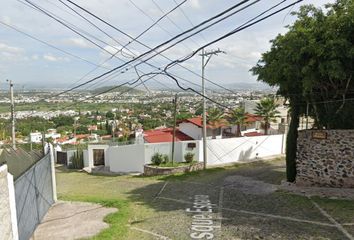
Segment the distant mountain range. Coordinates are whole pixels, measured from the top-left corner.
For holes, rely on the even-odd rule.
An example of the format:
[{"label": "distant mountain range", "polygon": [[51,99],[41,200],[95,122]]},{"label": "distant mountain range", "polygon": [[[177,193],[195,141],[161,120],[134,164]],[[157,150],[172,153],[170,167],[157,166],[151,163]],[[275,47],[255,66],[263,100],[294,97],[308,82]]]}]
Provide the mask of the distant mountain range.
[{"label": "distant mountain range", "polygon": [[144,91],[134,88],[133,88],[126,86],[120,86],[122,87],[114,86],[106,86],[98,88],[90,91],[95,94],[99,93],[108,92],[127,92],[135,94],[139,94],[144,93]]},{"label": "distant mountain range", "polygon": [[[33,83],[20,84],[15,84],[14,88],[16,92],[20,92],[24,90],[27,91],[31,90],[32,91],[40,91],[59,90],[57,91],[68,89],[70,84],[59,83],[55,84],[54,83],[45,85],[41,84]],[[228,89],[242,91],[249,90],[268,90],[273,89],[266,84],[259,82],[239,82],[237,83],[217,83]],[[154,82],[149,82],[147,85],[148,88],[152,90],[165,90],[180,91],[180,89],[173,83],[168,82],[164,82],[164,86]],[[114,87],[115,86],[103,86],[90,91],[96,93],[102,92]],[[132,90],[129,92],[136,93],[141,93],[146,92],[143,86],[139,86],[139,87]],[[206,88],[214,90],[222,90],[222,89],[210,83],[206,82]],[[113,90],[110,92],[119,92],[127,90],[131,88],[127,86],[124,86]],[[196,90],[200,90],[197,86],[193,86]],[[8,89],[0,89],[6,91]],[[80,89],[77,90],[80,91]]]}]

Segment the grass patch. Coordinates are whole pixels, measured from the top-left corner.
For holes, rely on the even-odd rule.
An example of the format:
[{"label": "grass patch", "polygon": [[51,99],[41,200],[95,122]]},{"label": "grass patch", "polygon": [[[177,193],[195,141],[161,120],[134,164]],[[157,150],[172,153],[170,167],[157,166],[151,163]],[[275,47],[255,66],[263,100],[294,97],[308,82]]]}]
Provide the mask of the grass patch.
[{"label": "grass patch", "polygon": [[80,196],[60,196],[59,199],[67,201],[75,201],[96,203],[101,205],[105,207],[113,208],[117,208],[118,210],[117,212],[107,215],[103,220],[110,225],[109,228],[103,230],[97,235],[88,239],[99,240],[105,240],[112,239],[123,240],[127,234],[130,214],[130,205],[129,201],[125,200],[115,199],[103,199],[98,197]]},{"label": "grass patch", "polygon": [[337,221],[341,223],[353,223],[354,221],[354,201],[352,200],[332,199],[316,197],[311,197],[314,201]]}]

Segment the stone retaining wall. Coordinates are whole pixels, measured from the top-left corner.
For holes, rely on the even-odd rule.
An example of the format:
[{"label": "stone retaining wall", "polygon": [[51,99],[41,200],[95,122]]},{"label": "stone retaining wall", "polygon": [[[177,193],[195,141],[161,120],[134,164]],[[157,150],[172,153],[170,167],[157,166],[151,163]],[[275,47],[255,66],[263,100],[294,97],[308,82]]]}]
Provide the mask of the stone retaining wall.
[{"label": "stone retaining wall", "polygon": [[149,165],[144,165],[144,175],[146,176],[163,175],[167,175],[179,173],[183,173],[201,170],[203,169],[203,162],[199,162],[192,165],[181,166],[177,167],[171,167],[165,168]]},{"label": "stone retaining wall", "polygon": [[304,130],[299,132],[297,144],[297,157],[296,161],[297,167],[297,174],[296,181],[297,185],[314,186],[339,187],[354,188],[354,130]]}]

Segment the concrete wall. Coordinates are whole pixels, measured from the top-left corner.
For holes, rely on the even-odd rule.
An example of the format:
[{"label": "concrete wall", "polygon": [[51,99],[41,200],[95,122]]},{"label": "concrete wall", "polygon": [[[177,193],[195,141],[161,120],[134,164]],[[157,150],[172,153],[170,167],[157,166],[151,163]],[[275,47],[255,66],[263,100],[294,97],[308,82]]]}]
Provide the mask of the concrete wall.
[{"label": "concrete wall", "polygon": [[[194,124],[186,122],[181,122],[178,127],[180,131],[196,140],[201,140],[202,138],[202,128],[197,126]],[[207,139],[212,139],[213,130],[208,128],[207,129]],[[218,139],[222,138],[222,130],[218,129],[219,130],[215,130],[216,136]]]},{"label": "concrete wall", "polygon": [[83,161],[84,167],[87,166],[89,166],[88,151],[89,150],[83,150]]},{"label": "concrete wall", "polygon": [[110,163],[110,171],[115,172],[143,172],[143,167],[145,163],[145,159],[144,157],[145,153],[145,148],[143,144],[136,145],[116,146],[108,148],[106,158],[108,158]]},{"label": "concrete wall", "polygon": [[178,125],[180,131],[196,140],[198,140],[202,139],[202,128],[201,128],[191,123],[183,122]]},{"label": "concrete wall", "polygon": [[296,161],[297,165],[297,176],[296,180],[297,184],[304,185],[336,187],[343,187],[354,188],[354,130],[304,130],[299,131],[297,151],[297,157]]},{"label": "concrete wall", "polygon": [[283,143],[285,139],[284,135],[267,135],[269,136],[248,137],[221,139],[208,140],[207,145],[207,164],[210,165],[229,164],[227,163],[245,162],[256,159],[265,158],[273,156],[282,154],[284,150],[283,147]]},{"label": "concrete wall", "polygon": [[[172,143],[150,143],[148,144],[144,144],[130,145],[110,147],[107,150],[107,157],[110,164],[110,171],[115,172],[143,172],[143,166],[146,164],[150,164],[152,156],[156,153],[167,154],[171,160],[172,147]],[[199,141],[188,141],[184,142],[175,142],[175,156],[173,161],[180,162],[184,161],[184,156],[187,152],[191,152],[195,153],[195,160],[199,160]],[[187,143],[195,143],[197,148],[189,148]]]},{"label": "concrete wall", "polygon": [[18,239],[17,228],[16,209],[15,196],[14,191],[13,178],[11,174],[7,170],[7,165],[2,165],[0,168],[0,239],[9,240],[14,239]]},{"label": "concrete wall", "polygon": [[[147,164],[151,163],[151,157],[156,153],[166,154],[170,157],[168,158],[171,159],[172,147],[172,143],[148,143],[150,144],[145,144],[145,151],[144,160]],[[176,153],[177,151],[177,145],[176,143],[175,151]],[[175,158],[176,161],[182,161],[179,159]],[[175,156],[177,155],[179,154],[175,154]]]},{"label": "concrete wall", "polygon": [[[285,139],[284,135],[268,135],[270,136],[248,137],[221,139],[208,140],[207,150],[208,158],[208,165],[215,165],[232,163],[237,162],[247,161],[259,158],[264,158],[282,154],[285,150],[283,148]],[[143,165],[151,163],[151,157],[156,153],[167,154],[171,160],[172,143],[149,143],[147,144],[142,144],[119,146],[110,147],[107,145],[105,161],[110,163],[110,171],[115,172],[143,172]],[[179,162],[184,161],[184,155],[188,152],[195,153],[195,161],[203,161],[203,147],[201,139],[196,141],[191,141],[175,142],[175,156],[174,161]],[[191,148],[187,145],[191,143],[195,144],[196,148]],[[94,147],[90,146],[88,151],[93,149],[98,145],[93,145]]]},{"label": "concrete wall", "polygon": [[[110,166],[109,158],[105,156],[107,156],[107,150],[109,147],[109,145],[101,145],[91,144],[93,145],[88,145],[88,147],[87,151],[88,151],[87,155],[88,161],[84,161],[84,163],[84,167],[92,168],[94,167],[93,150],[96,149],[102,149],[104,150],[105,162],[105,166]],[[87,165],[85,165],[85,164],[89,164]]]}]

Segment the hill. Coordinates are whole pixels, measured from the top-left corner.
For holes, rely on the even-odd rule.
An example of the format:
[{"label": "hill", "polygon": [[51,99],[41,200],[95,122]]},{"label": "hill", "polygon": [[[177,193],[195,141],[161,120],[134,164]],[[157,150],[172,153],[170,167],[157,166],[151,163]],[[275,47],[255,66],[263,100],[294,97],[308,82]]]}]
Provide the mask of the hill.
[{"label": "hill", "polygon": [[141,90],[134,88],[136,89],[126,86],[116,87],[118,88],[113,89],[115,86],[106,86],[98,88],[97,88],[91,91],[95,94],[108,91],[110,89],[112,89],[108,92],[128,92],[132,94],[141,94],[145,92]]}]

